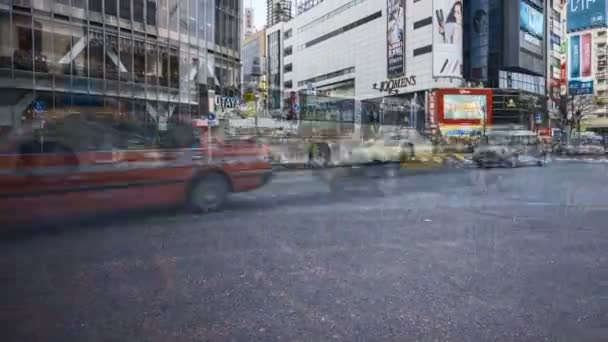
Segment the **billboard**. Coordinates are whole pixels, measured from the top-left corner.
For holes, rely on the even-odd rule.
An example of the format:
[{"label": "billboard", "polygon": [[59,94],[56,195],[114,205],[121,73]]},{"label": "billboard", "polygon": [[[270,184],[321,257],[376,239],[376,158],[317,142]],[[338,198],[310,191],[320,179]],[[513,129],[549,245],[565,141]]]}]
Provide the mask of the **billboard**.
[{"label": "billboard", "polygon": [[433,0],[433,68],[433,77],[462,77],[463,37],[463,31],[462,27],[463,19],[463,9],[462,0]]},{"label": "billboard", "polygon": [[402,76],[405,74],[405,0],[387,0],[387,74],[388,78],[392,78]]},{"label": "billboard", "polygon": [[466,8],[465,8],[468,12],[469,17],[472,18],[472,30],[469,31],[470,43],[470,75],[466,75],[472,80],[488,80],[488,64],[489,34],[488,28],[489,0],[471,0]]},{"label": "billboard", "polygon": [[529,33],[537,37],[542,39],[544,32],[544,18],[543,13],[536,9],[532,7],[523,1],[520,1],[520,29]]},{"label": "billboard", "polygon": [[487,111],[486,112],[487,104],[487,99],[485,95],[459,94],[445,94],[443,99],[444,103],[444,120],[480,120],[486,117]]},{"label": "billboard", "polygon": [[488,123],[491,123],[492,111],[492,90],[484,88],[465,88],[461,89],[455,88],[450,89],[440,89],[436,91],[437,97],[437,118],[439,123],[444,124],[482,124],[484,120]]},{"label": "billboard", "polygon": [[592,35],[589,31],[585,33],[569,35],[569,53],[568,60],[569,64],[568,73],[568,88],[570,95],[582,95],[593,94],[592,61]]},{"label": "billboard", "polygon": [[569,0],[567,6],[567,31],[570,32],[596,27],[608,27],[608,2],[605,0]]}]

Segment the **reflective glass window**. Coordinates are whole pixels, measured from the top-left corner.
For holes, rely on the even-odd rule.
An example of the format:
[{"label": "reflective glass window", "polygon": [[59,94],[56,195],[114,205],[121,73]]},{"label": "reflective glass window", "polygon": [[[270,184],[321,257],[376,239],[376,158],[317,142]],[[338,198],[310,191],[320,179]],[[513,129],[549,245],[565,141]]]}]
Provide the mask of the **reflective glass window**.
[{"label": "reflective glass window", "polygon": [[160,86],[167,87],[168,87],[169,77],[169,51],[168,47],[164,46],[159,46],[160,68],[160,75],[159,80]]},{"label": "reflective glass window", "polygon": [[144,0],[133,0],[133,20],[136,22],[143,23],[144,17]]},{"label": "reflective glass window", "polygon": [[116,16],[117,14],[117,1],[119,0],[105,0],[105,13],[109,15]]},{"label": "reflective glass window", "polygon": [[147,0],[146,3],[146,23],[153,26],[156,25],[157,19],[156,21],[157,11],[157,4],[156,0]]},{"label": "reflective glass window", "polygon": [[146,46],[146,68],[145,72],[146,78],[146,83],[149,85],[156,85],[158,82],[158,72],[159,62],[157,46],[155,44],[148,42]]},{"label": "reflective glass window", "polygon": [[31,17],[19,15],[13,15],[13,21],[14,29],[13,36],[16,47],[13,58],[14,65],[16,69],[25,70],[32,70],[33,66],[33,40],[31,22]]},{"label": "reflective glass window", "polygon": [[169,64],[169,87],[174,88],[179,88],[179,60],[177,48],[170,47]]},{"label": "reflective glass window", "polygon": [[134,62],[133,66],[134,70],[134,81],[137,82],[142,83],[145,81],[146,63],[146,46],[144,41],[135,40],[133,46],[134,46],[133,53]]},{"label": "reflective glass window", "polygon": [[102,10],[102,0],[89,0],[89,9],[90,11],[101,12]]},{"label": "reflective glass window", "polygon": [[120,17],[124,19],[131,19],[131,0],[119,0],[120,2]]},{"label": "reflective glass window", "polygon": [[106,79],[114,80],[118,79],[118,70],[119,61],[117,52],[118,50],[118,41],[117,37],[115,33],[107,33],[105,41],[105,48],[106,52],[104,58],[105,56],[105,69]]},{"label": "reflective glass window", "polygon": [[129,38],[121,37],[119,46],[120,50],[120,61],[122,65],[119,66],[120,70],[120,79],[123,81],[131,81],[132,74],[133,70],[133,41]]},{"label": "reflective glass window", "polygon": [[167,28],[168,13],[168,0],[159,0],[158,19],[158,26],[161,28]]},{"label": "reflective glass window", "polygon": [[53,29],[51,21],[36,21],[34,24],[34,52],[35,50],[34,59],[34,65],[36,72],[45,73],[49,73],[49,62],[53,52]]},{"label": "reflective glass window", "polygon": [[91,38],[89,43],[90,63],[90,77],[99,78],[103,78],[103,65],[104,57],[103,36],[101,32],[91,32]]},{"label": "reflective glass window", "polygon": [[0,68],[10,68],[12,61],[12,57],[14,49],[11,43],[12,29],[10,21],[10,14],[7,12],[0,11],[0,31],[4,33],[0,35]]},{"label": "reflective glass window", "polygon": [[169,30],[176,32],[177,32],[178,26],[178,0],[169,0]]}]

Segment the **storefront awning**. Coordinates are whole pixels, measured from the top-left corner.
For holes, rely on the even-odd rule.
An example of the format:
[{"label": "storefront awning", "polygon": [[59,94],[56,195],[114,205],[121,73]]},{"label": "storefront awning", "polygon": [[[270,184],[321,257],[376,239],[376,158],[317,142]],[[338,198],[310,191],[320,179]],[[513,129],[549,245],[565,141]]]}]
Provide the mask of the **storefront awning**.
[{"label": "storefront awning", "polygon": [[587,129],[593,130],[602,129],[608,129],[608,118],[602,117],[604,118],[596,118],[590,119],[586,121],[586,125]]}]

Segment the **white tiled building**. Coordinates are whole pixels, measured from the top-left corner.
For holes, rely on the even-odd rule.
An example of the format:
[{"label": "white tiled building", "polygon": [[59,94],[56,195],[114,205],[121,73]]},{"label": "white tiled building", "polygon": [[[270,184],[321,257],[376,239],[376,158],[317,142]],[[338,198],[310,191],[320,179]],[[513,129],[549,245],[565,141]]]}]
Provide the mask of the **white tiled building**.
[{"label": "white tiled building", "polygon": [[[436,0],[405,0],[405,42],[404,73],[396,77],[389,77],[387,55],[387,0],[334,0],[320,2],[290,21],[268,28],[267,40],[273,32],[280,31],[281,59],[280,79],[282,100],[281,104],[282,110],[289,110],[290,98],[294,98],[293,92],[297,93],[299,97],[312,91],[316,94],[365,101],[380,101],[384,97],[400,99],[404,102],[415,103],[418,111],[424,120],[427,92],[435,88],[459,87],[463,85],[462,77],[440,78],[433,78],[433,25],[435,18],[433,6]],[[392,93],[378,90],[391,78],[397,81]],[[360,107],[356,111],[360,114]]]}]

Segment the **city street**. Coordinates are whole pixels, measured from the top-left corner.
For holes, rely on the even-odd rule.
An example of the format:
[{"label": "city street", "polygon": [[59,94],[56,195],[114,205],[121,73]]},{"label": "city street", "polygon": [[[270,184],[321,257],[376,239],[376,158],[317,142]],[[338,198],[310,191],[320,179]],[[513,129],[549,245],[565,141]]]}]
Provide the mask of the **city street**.
[{"label": "city street", "polygon": [[3,341],[385,341],[607,341],[608,333],[608,164],[558,160],[544,167],[481,170],[463,169],[440,173],[353,181],[370,187],[353,193],[335,194],[309,170],[279,172],[266,188],[233,196],[224,211],[200,215],[175,210],[130,215],[13,234],[0,241],[0,259],[3,299],[0,310]]}]

